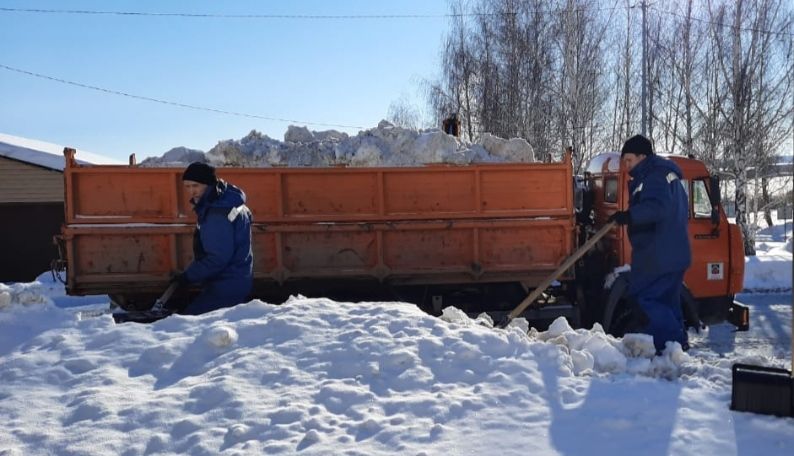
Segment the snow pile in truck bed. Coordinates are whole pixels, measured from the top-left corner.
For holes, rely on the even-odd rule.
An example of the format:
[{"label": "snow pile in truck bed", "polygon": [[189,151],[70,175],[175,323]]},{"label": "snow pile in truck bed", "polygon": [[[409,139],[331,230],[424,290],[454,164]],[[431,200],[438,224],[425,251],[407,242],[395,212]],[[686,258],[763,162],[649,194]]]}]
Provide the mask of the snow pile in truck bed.
[{"label": "snow pile in truck bed", "polygon": [[241,140],[223,140],[203,155],[200,151],[183,148],[175,148],[158,158],[148,158],[142,162],[141,166],[181,166],[192,161],[205,161],[217,166],[266,167],[278,166],[305,167],[349,166],[358,167],[387,166],[414,166],[433,163],[461,164],[499,162],[534,162],[534,153],[530,145],[523,139],[515,138],[507,140],[485,133],[476,143],[468,143],[436,129],[418,130],[397,127],[383,120],[376,128],[365,130],[354,136],[332,130],[316,132],[304,127],[290,126],[285,134],[284,141],[278,141],[256,131],[251,132]]}]

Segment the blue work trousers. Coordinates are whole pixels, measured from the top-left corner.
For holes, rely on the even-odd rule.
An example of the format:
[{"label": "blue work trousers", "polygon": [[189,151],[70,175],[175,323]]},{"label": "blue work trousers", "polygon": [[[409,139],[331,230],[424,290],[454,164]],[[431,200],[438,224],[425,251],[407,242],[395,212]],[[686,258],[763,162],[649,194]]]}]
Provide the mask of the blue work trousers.
[{"label": "blue work trousers", "polygon": [[688,339],[685,328],[681,302],[681,296],[684,271],[667,273],[645,280],[632,280],[629,289],[629,293],[636,301],[639,306],[645,313],[648,319],[648,324],[640,332],[653,336],[654,344],[658,353],[664,351],[666,341],[678,341],[682,346],[686,346]]},{"label": "blue work trousers", "polygon": [[222,308],[230,307],[247,301],[252,288],[252,278],[244,278],[242,279],[230,279],[205,283],[201,292],[196,298],[191,301],[184,311],[185,314],[192,315],[198,315]]}]

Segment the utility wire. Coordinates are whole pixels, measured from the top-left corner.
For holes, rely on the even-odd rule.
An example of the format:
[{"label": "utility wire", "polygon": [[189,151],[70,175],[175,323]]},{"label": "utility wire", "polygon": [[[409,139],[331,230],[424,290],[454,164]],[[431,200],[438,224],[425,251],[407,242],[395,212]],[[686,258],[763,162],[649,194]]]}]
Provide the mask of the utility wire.
[{"label": "utility wire", "polygon": [[363,130],[365,127],[350,125],[323,123],[273,117],[224,110],[193,105],[127,93],[67,80],[34,72],[8,66],[0,63],[0,68],[13,72],[83,88],[116,95],[173,106],[234,116],[289,123],[302,125],[347,128]]},{"label": "utility wire", "polygon": [[[523,13],[535,14],[540,13],[551,13],[558,14],[575,11],[584,11],[588,8],[560,8],[540,10],[523,11],[481,12],[433,14],[368,14],[328,15],[294,14],[235,14],[213,13],[178,13],[131,11],[85,10],[15,8],[0,7],[0,12],[26,13],[87,15],[101,15],[167,17],[202,18],[241,19],[253,19],[336,20],[399,19],[453,18],[482,17],[490,17],[516,15]],[[596,8],[592,11],[610,11],[624,8],[622,7]]]},{"label": "utility wire", "polygon": [[200,18],[252,19],[310,19],[317,20],[340,19],[402,19],[435,18],[468,17],[493,16],[516,13],[470,13],[448,14],[383,14],[361,15],[313,15],[291,14],[234,14],[212,13],[163,13],[157,12],[123,11],[77,10],[15,8],[0,7],[0,11],[5,12],[60,14],[103,15],[136,16],[175,17]]},{"label": "utility wire", "polygon": [[[696,17],[689,17],[691,20],[709,25],[712,25],[729,28],[736,30],[766,34],[790,36],[794,36],[794,32],[789,32],[781,30],[779,31],[775,31],[749,27],[737,27],[732,24],[728,24],[721,22],[713,21]],[[687,19],[687,16],[676,12],[663,10],[653,6],[649,6],[649,9],[652,9],[660,13],[671,15],[683,19]]]},{"label": "utility wire", "polygon": [[[320,15],[298,14],[234,14],[212,13],[180,13],[129,11],[83,10],[63,9],[44,9],[0,7],[0,12],[54,14],[134,16],[202,18],[247,19],[338,20],[398,19],[453,18],[476,17],[488,17],[520,14],[516,12],[502,12],[427,14],[394,14],[350,15]],[[776,31],[747,27],[739,27],[738,30],[778,35],[785,35],[794,36],[794,32]],[[722,27],[737,28],[732,25],[691,16],[692,20],[703,23]],[[661,9],[649,3],[648,8],[664,14],[685,18],[682,14]],[[533,10],[529,13],[564,13],[566,9]],[[614,7],[612,8],[598,8],[593,11],[608,11],[625,7]],[[627,6],[630,9],[636,9],[639,3]],[[584,8],[574,8],[574,10],[584,10]]]}]

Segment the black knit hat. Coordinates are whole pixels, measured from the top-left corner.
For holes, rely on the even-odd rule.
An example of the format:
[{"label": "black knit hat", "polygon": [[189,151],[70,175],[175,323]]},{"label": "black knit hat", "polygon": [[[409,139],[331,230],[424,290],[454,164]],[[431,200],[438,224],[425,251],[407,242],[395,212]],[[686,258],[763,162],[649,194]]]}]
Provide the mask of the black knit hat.
[{"label": "black knit hat", "polygon": [[644,155],[649,156],[654,155],[651,142],[648,139],[641,135],[635,135],[627,140],[624,144],[621,150],[621,157],[627,153],[631,153],[637,155]]},{"label": "black knit hat", "polygon": [[215,169],[213,166],[199,162],[193,162],[187,167],[182,176],[182,180],[188,180],[208,185],[215,185],[217,182],[217,178],[215,173]]}]

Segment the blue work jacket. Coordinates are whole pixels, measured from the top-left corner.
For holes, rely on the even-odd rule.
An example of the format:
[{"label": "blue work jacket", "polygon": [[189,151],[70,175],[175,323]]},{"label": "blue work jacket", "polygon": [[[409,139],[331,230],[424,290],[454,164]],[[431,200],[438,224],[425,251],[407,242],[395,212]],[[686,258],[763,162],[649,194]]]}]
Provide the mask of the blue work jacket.
[{"label": "blue work jacket", "polygon": [[632,280],[638,284],[647,283],[662,274],[678,271],[684,271],[691,265],[691,252],[688,231],[688,200],[680,168],[672,161],[652,154],[636,165],[629,174],[632,178],[629,183],[630,199],[629,205],[630,221],[628,228],[629,239],[632,247]]},{"label": "blue work jacket", "polygon": [[198,220],[193,241],[194,259],[184,272],[185,279],[190,283],[205,282],[215,282],[229,280],[252,280],[252,268],[253,260],[251,238],[251,228],[252,218],[250,210],[245,206],[246,196],[240,188],[220,180],[216,186],[209,186],[194,208]]}]

